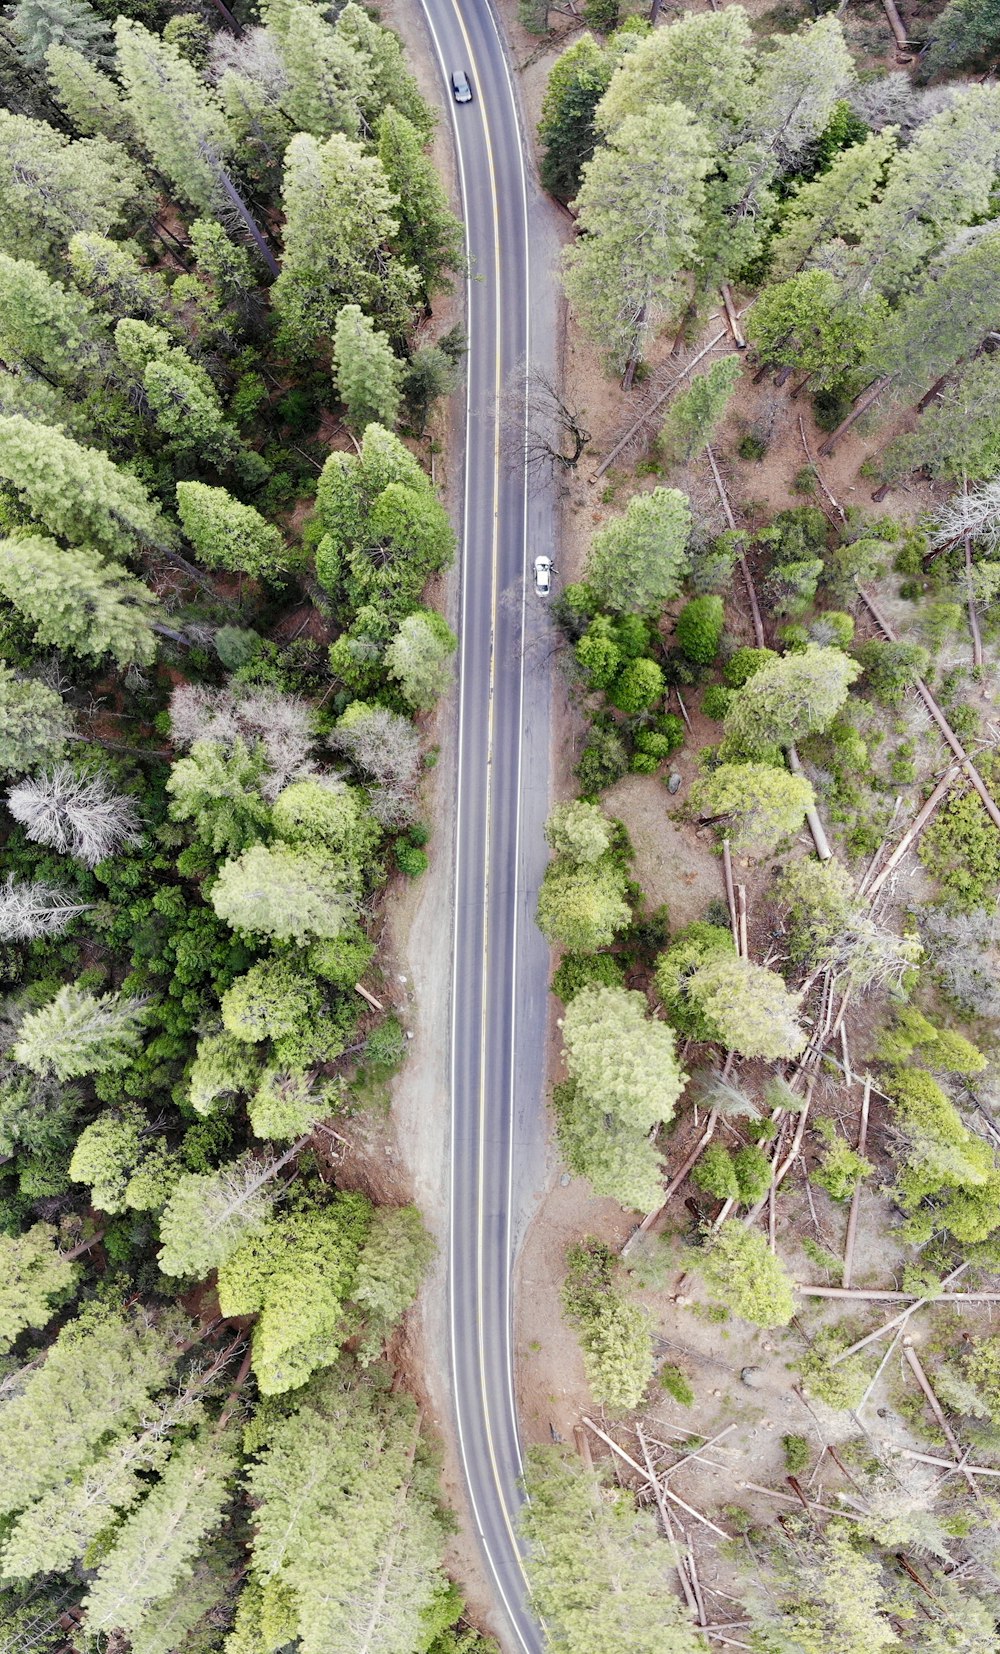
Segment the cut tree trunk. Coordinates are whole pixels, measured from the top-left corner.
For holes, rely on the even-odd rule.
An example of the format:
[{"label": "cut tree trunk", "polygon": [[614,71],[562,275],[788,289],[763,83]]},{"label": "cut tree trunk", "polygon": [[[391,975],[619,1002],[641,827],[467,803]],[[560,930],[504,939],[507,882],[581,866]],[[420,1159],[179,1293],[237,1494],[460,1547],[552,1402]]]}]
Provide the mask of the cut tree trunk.
[{"label": "cut tree trunk", "polygon": [[[741,540],[738,540],[736,549],[752,613],[756,645],[762,649],[765,645],[764,630],[756,593],[749,567]],[[720,475],[712,447],[708,444],[705,450],[709,460],[718,494],[723,507],[728,527],[734,533],[738,533],[727,493]]]},{"label": "cut tree trunk", "polygon": [[984,661],[982,638],[975,601],[973,583],[973,565],[971,545],[971,534],[966,532],[964,539],[965,567],[967,590],[967,598],[970,628],[973,644],[973,668],[982,668]]},{"label": "cut tree trunk", "polygon": [[[842,1283],[844,1287],[850,1287],[853,1258],[863,1180],[859,1177],[853,1192],[847,1228]],[[866,1076],[864,1087],[857,1150],[858,1155],[863,1159],[866,1146],[871,1094],[871,1078]]]},{"label": "cut tree trunk", "polygon": [[[832,859],[832,851],[824,828],[815,806],[809,806],[806,811],[806,821],[813,839],[817,855],[822,862]],[[803,771],[795,746],[791,745],[785,750],[789,768],[793,774],[801,775]]]}]

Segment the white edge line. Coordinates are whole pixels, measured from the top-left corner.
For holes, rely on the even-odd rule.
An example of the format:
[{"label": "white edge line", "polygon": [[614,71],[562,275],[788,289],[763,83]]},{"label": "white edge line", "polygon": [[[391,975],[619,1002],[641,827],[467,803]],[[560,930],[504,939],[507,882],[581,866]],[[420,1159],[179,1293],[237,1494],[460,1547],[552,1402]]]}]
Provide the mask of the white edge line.
[{"label": "white edge line", "polygon": [[[465,578],[465,554],[469,515],[469,473],[468,453],[471,418],[471,373],[466,369],[466,403],[461,570],[462,574],[459,716],[457,737],[455,855],[455,878],[456,904],[453,928],[453,972],[458,940],[458,896],[461,848],[462,752],[466,642],[468,634],[466,624],[468,582]],[[512,1608],[488,1547],[478,1510],[467,1458],[458,1397],[458,1384],[453,1292],[449,1284],[449,1316],[454,1408],[458,1441],[470,1500],[491,1572],[515,1634],[527,1654],[534,1654],[520,1633],[517,1614]],[[457,160],[463,208],[463,222],[467,267],[465,284],[467,317],[471,323],[473,278],[467,209],[468,194],[460,131],[452,109],[448,104]],[[453,979],[451,1058],[452,1125],[449,1166],[452,1192],[455,1184],[455,1142],[454,1117],[456,1093],[455,1068],[457,1017],[457,995]],[[488,7],[491,22],[500,43],[505,72],[517,121],[524,221],[527,227],[527,191],[519,112],[513,97],[509,66],[492,10]],[[439,38],[429,11],[421,0],[421,6],[446,88],[449,74]],[[449,1282],[454,1283],[455,1243],[454,1202],[449,1197]],[[508,1360],[508,1380],[519,1465],[521,1460],[513,1401],[512,1361]],[[510,1310],[509,1245],[506,1287],[507,1314]],[[523,653],[522,649],[519,705],[523,716]],[[518,776],[520,780],[521,739],[519,721]],[[520,808],[514,846],[519,845]],[[522,590],[522,634],[526,594]],[[508,1189],[512,1176],[512,1149],[508,1172]],[[525,458],[525,525],[527,501]],[[499,330],[499,293],[496,297]],[[515,901],[515,941],[517,918]],[[471,325],[469,335],[471,352]],[[515,865],[515,892],[517,872]]]}]

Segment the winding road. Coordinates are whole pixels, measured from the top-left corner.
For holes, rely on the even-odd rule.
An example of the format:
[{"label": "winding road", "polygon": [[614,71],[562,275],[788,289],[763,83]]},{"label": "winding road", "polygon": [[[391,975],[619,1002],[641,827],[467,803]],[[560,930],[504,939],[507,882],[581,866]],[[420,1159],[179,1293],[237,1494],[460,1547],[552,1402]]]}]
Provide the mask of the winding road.
[{"label": "winding road", "polygon": [[[514,84],[499,21],[487,0],[421,0],[452,114],[469,263],[467,294],[468,351],[462,540],[455,909],[452,998],[449,1308],[453,1401],[457,1439],[474,1520],[512,1654],[539,1654],[545,1639],[530,1610],[515,1525],[522,1465],[515,1404],[512,1341],[512,1268],[521,1217],[544,1166],[543,1091],[549,950],[534,925],[535,897],[546,857],[542,828],[548,805],[550,688],[543,614],[530,579],[533,556],[554,544],[551,490],[530,488],[518,434],[524,430],[526,361],[550,363],[556,346],[551,210],[533,184]],[[475,94],[471,105],[453,105],[449,74],[466,69]]]}]

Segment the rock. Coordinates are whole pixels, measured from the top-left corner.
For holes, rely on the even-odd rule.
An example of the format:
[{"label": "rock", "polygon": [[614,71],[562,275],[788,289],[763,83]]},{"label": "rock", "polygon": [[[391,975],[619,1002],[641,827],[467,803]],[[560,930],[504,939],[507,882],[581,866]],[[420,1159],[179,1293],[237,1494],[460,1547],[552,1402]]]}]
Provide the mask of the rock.
[{"label": "rock", "polygon": [[560,1186],[565,1187],[569,1185],[571,1181],[571,1178],[569,1174],[564,1172],[560,1178]]},{"label": "rock", "polygon": [[681,785],[682,779],[681,775],[676,771],[671,773],[667,782],[667,790],[671,795],[676,794]]},{"label": "rock", "polygon": [[746,1386],[753,1388],[759,1388],[763,1386],[764,1380],[764,1374],[761,1368],[751,1366],[747,1366],[742,1369],[740,1374],[741,1380]]}]

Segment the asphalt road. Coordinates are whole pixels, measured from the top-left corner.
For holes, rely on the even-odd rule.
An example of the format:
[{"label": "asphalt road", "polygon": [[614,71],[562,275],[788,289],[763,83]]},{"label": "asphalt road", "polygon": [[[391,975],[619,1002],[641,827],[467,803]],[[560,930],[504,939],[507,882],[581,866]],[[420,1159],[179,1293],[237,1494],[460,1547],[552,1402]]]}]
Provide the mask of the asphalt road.
[{"label": "asphalt road", "polygon": [[[542,1101],[549,952],[533,921],[537,885],[546,859],[542,828],[548,804],[549,680],[542,601],[532,590],[531,565],[537,550],[552,550],[553,510],[549,488],[529,486],[523,459],[525,363],[551,360],[555,342],[555,297],[551,271],[551,217],[530,176],[515,91],[498,21],[488,0],[422,0],[453,120],[469,260],[467,389],[462,537],[455,915],[452,1002],[449,1312],[454,1420],[473,1515],[511,1654],[538,1654],[545,1641],[530,1610],[515,1525],[522,1465],[514,1395],[512,1352],[512,1266],[520,1219],[541,1176],[544,1141]],[[475,99],[463,107],[451,102],[450,72],[462,68],[468,72]]]}]

